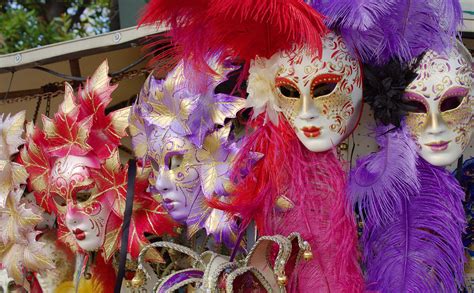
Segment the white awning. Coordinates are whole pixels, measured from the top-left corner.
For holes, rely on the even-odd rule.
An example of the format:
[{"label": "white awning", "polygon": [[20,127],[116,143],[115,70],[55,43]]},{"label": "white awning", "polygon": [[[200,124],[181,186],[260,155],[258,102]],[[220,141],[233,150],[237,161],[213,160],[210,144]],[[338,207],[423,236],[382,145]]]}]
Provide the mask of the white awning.
[{"label": "white awning", "polygon": [[474,32],[474,0],[461,0],[461,4],[464,12],[463,14],[464,22],[464,27],[461,29],[466,32]]}]

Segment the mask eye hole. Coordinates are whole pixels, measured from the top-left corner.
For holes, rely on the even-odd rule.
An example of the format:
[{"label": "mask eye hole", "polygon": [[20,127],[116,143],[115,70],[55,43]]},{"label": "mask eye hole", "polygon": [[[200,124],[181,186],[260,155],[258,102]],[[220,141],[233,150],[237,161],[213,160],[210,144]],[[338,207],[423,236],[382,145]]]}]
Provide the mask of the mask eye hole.
[{"label": "mask eye hole", "polygon": [[321,84],[317,84],[313,87],[312,94],[314,98],[331,94],[335,89],[337,85],[337,83],[319,83]]},{"label": "mask eye hole", "polygon": [[170,170],[176,169],[182,166],[184,156],[182,155],[184,154],[176,154],[169,157],[167,164],[168,164],[169,171]]},{"label": "mask eye hole", "polygon": [[443,100],[440,105],[440,111],[443,112],[455,109],[459,107],[463,101],[465,97],[463,96],[451,96],[453,97],[448,97]]},{"label": "mask eye hole", "polygon": [[92,194],[91,190],[81,190],[76,193],[76,198],[77,202],[82,203],[82,202],[86,202],[90,198]]},{"label": "mask eye hole", "polygon": [[406,100],[404,103],[404,105],[407,111],[413,113],[427,113],[428,111],[425,104],[419,101],[415,100]]},{"label": "mask eye hole", "polygon": [[403,107],[407,112],[414,113],[428,113],[428,109],[426,105],[422,102],[423,98],[415,94],[411,93],[406,93],[402,100],[403,102]]},{"label": "mask eye hole", "polygon": [[62,197],[56,194],[54,196],[53,194],[53,199],[55,203],[59,206],[64,207],[66,207],[67,204],[65,199]]},{"label": "mask eye hole", "polygon": [[298,89],[292,85],[287,84],[283,84],[278,86],[278,90],[281,95],[288,98],[298,99],[300,98],[300,94]]}]

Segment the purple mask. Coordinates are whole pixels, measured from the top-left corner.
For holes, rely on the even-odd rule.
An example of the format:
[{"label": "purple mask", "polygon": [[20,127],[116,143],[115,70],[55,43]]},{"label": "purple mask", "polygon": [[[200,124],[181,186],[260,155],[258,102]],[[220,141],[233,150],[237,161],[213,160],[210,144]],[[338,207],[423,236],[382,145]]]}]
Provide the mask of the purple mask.
[{"label": "purple mask", "polygon": [[130,119],[133,145],[137,156],[149,161],[154,169],[150,180],[151,190],[155,198],[160,201],[175,220],[188,225],[188,235],[191,236],[201,228],[205,228],[208,234],[213,234],[218,242],[232,243],[235,239],[235,223],[225,218],[224,212],[210,208],[206,202],[206,198],[226,196],[230,189],[229,174],[230,164],[237,150],[236,144],[229,140],[231,125],[223,123],[226,118],[235,118],[237,112],[243,108],[246,100],[223,94],[214,94],[215,87],[226,79],[226,74],[236,68],[221,65],[213,66],[220,75],[216,77],[202,81],[198,91],[186,83],[185,76],[204,76],[185,68],[182,62],[163,80],[157,80],[150,76],[147,80],[133,109]]}]

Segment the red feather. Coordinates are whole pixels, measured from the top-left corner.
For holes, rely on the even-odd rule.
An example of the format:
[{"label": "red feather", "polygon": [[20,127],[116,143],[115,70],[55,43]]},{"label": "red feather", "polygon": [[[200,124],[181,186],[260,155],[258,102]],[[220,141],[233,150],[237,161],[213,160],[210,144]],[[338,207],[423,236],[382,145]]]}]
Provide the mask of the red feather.
[{"label": "red feather", "polygon": [[169,25],[171,29],[169,33],[173,43],[179,47],[178,52],[183,55],[184,59],[193,61],[198,68],[207,68],[206,58],[217,55],[224,59],[229,58],[242,58],[246,61],[253,59],[257,56],[268,57],[279,51],[292,49],[294,45],[300,46],[305,45],[320,54],[322,48],[321,37],[327,30],[323,23],[322,16],[301,0],[208,0],[186,1],[152,0],[146,8],[141,19],[140,24],[154,25],[156,23]]}]

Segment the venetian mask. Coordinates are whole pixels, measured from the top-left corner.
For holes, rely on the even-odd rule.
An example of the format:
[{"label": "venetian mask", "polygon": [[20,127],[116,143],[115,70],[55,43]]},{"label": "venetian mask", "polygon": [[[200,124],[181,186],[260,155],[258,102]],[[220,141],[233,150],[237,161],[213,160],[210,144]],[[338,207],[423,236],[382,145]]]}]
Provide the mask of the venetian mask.
[{"label": "venetian mask", "polygon": [[136,156],[151,163],[153,171],[149,180],[151,191],[157,201],[161,202],[173,219],[187,225],[188,236],[191,236],[201,228],[214,235],[217,242],[230,242],[235,240],[234,223],[226,220],[226,216],[223,212],[210,208],[206,202],[206,197],[225,196],[230,188],[229,171],[231,160],[237,150],[234,143],[229,139],[231,127],[230,123],[225,123],[225,118],[234,118],[236,114],[244,105],[244,99],[224,94],[214,94],[215,87],[222,82],[230,69],[223,66],[217,66],[217,72],[222,73],[221,77],[195,76],[202,74],[191,70],[195,79],[203,80],[204,90],[194,93],[187,85],[184,64],[180,63],[164,80],[157,80],[151,75],[145,83],[138,99],[132,110],[130,131]]},{"label": "venetian mask", "polygon": [[179,222],[185,222],[188,218],[193,207],[199,202],[199,198],[202,194],[199,189],[199,175],[195,158],[196,150],[194,146],[185,138],[175,133],[171,130],[163,134],[161,131],[153,130],[151,136],[149,157],[153,167],[153,175],[150,179],[152,193],[160,196],[164,206],[173,219]]},{"label": "venetian mask", "polygon": [[[103,250],[107,259],[117,248],[117,243],[112,238],[120,233],[114,231],[120,228],[122,212],[117,206],[126,183],[126,171],[122,170],[117,149],[121,139],[126,133],[129,108],[119,110],[106,115],[105,109],[111,100],[111,93],[117,87],[110,84],[107,62],[103,62],[92,76],[76,94],[70,85],[66,84],[64,100],[53,118],[43,117],[43,130],[30,123],[27,127],[27,135],[25,147],[21,153],[21,158],[30,176],[30,188],[34,191],[37,202],[48,212],[56,214],[58,225],[58,239],[69,246],[74,251],[96,251]],[[107,248],[103,249],[107,242]]]},{"label": "venetian mask", "polygon": [[421,60],[417,69],[418,76],[407,88],[405,94],[405,100],[411,110],[407,118],[407,123],[419,148],[420,156],[432,164],[438,166],[443,166],[451,164],[459,158],[470,142],[472,130],[472,111],[474,91],[473,79],[474,75],[472,58],[469,52],[462,44],[458,43],[449,54],[438,54],[432,51],[428,51]]},{"label": "venetian mask", "polygon": [[[279,52],[267,60],[256,59],[250,71],[249,84],[249,101],[247,105],[256,108],[257,115],[263,111],[259,109],[261,102],[255,102],[263,96],[273,95],[268,99],[272,105],[267,105],[267,113],[275,123],[275,115],[272,111],[282,112],[284,116],[294,128],[298,138],[310,151],[319,152],[327,151],[337,145],[351,133],[356,126],[362,110],[362,81],[360,63],[350,55],[341,37],[330,32],[323,40],[323,50],[320,58],[313,52],[306,48],[298,48],[290,52]],[[261,84],[266,81],[268,85]]]},{"label": "venetian mask", "polygon": [[57,209],[58,215],[58,220],[65,224],[68,230],[72,232],[79,246],[86,251],[97,251],[104,243],[107,221],[111,213],[116,195],[112,192],[100,192],[97,188],[91,173],[91,169],[100,169],[100,161],[91,157],[69,155],[59,159],[54,163],[50,177],[50,195],[53,199]]}]

